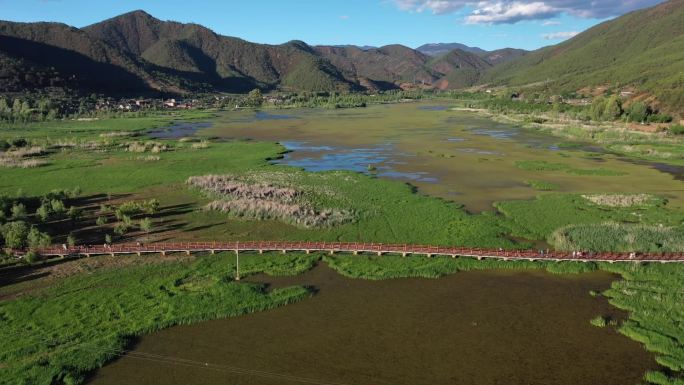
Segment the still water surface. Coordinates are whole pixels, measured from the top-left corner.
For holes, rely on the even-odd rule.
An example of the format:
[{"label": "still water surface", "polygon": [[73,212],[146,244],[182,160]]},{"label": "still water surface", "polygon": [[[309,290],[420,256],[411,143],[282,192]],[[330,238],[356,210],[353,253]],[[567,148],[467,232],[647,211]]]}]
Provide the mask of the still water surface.
[{"label": "still water surface", "polygon": [[162,363],[125,356],[95,373],[91,382],[95,384],[301,384],[307,378],[318,384],[381,384],[578,385],[582,384],[621,385],[638,384],[645,371],[656,366],[653,358],[640,345],[608,328],[602,329],[591,326],[588,321],[597,314],[624,317],[602,299],[589,296],[588,291],[607,288],[613,277],[604,273],[592,273],[573,276],[560,276],[539,272],[487,271],[464,272],[437,279],[400,279],[373,281],[344,278],[322,265],[297,277],[275,278],[261,275],[249,279],[276,287],[303,284],[317,289],[316,296],[293,305],[240,317],[171,328],[140,338],[134,348],[136,352],[169,356],[198,363],[209,363],[207,367]]}]

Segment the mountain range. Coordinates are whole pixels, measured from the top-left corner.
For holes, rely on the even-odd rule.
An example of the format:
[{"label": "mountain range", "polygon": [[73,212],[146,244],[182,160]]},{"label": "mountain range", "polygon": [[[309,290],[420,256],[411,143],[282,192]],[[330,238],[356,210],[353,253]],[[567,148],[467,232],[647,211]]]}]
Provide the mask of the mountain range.
[{"label": "mountain range", "polygon": [[466,87],[475,84],[483,72],[499,62],[526,53],[521,50],[505,50],[490,52],[457,44],[440,44],[432,46],[447,47],[440,56],[433,51],[424,52],[400,45],[376,46],[310,46],[300,40],[278,45],[257,44],[233,37],[222,36],[201,25],[159,20],[143,11],[134,11],[80,29],[57,23],[30,23],[0,22],[0,91],[9,92],[35,88],[66,87],[105,92],[138,92],[153,90],[174,93],[201,91],[244,92],[255,88],[272,89],[356,91],[365,90],[385,90],[418,85],[443,89]]},{"label": "mountain range", "polygon": [[376,46],[311,46],[301,41],[292,41],[278,45],[257,44],[234,37],[222,36],[201,25],[159,20],[142,11],[134,11],[80,29],[59,23],[21,23],[0,21],[0,92],[19,92],[28,90],[60,88],[90,92],[127,93],[161,92],[181,94],[193,92],[245,92],[255,88],[266,90],[347,91],[370,91],[417,87],[444,89],[459,89],[477,85],[483,87],[510,86],[525,90],[579,91],[593,93],[608,89],[630,89],[637,96],[669,110],[684,110],[684,0],[669,0],[654,7],[634,12],[600,24],[562,43],[530,52],[512,48],[490,51],[457,43],[426,44],[415,49],[400,45]]}]

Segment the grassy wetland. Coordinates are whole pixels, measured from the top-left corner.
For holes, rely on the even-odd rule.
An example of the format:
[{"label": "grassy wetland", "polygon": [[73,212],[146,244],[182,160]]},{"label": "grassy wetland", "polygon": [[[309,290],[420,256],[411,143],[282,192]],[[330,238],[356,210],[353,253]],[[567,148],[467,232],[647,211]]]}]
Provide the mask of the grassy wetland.
[{"label": "grassy wetland", "polygon": [[[451,105],[445,100],[344,110],[313,110],[205,112],[107,120],[43,122],[2,128],[0,139],[8,144],[0,170],[2,241],[36,246],[48,236],[53,243],[151,242],[197,240],[310,240],[388,242],[503,248],[557,248],[566,250],[649,251],[683,251],[682,176],[664,167],[593,148],[585,143],[559,143],[559,138],[433,105]],[[124,357],[98,374],[91,372],[125,353],[171,351],[179,346],[162,344],[155,336],[185,332],[184,327],[150,335],[151,345],[135,338],[170,326],[259,312],[247,317],[265,317],[263,323],[300,306],[308,309],[301,316],[315,317],[318,292],[335,297],[349,285],[360,285],[356,293],[373,288],[367,281],[389,280],[377,290],[400,290],[401,285],[437,285],[442,279],[473,280],[468,287],[455,289],[485,290],[475,303],[491,302],[498,292],[486,291],[487,282],[502,279],[499,288],[536,277],[545,282],[516,301],[529,301],[528,295],[571,313],[575,304],[581,311],[572,318],[572,334],[561,341],[582,340],[587,344],[565,352],[561,344],[548,347],[561,357],[587,354],[592,341],[607,348],[591,358],[622,361],[623,376],[605,366],[604,378],[588,378],[583,367],[565,373],[561,383],[591,382],[681,384],[684,358],[683,270],[677,265],[626,265],[479,261],[464,259],[383,256],[247,255],[240,261],[243,275],[256,275],[255,281],[234,281],[234,254],[211,257],[101,257],[70,261],[44,261],[32,267],[9,256],[3,257],[0,317],[4,338],[0,346],[0,383],[67,383],[123,381],[111,371],[133,369]],[[322,281],[263,277],[301,274],[317,264],[328,266],[344,278],[326,293]],[[518,318],[496,311],[497,322],[531,322],[549,315],[536,308]],[[214,325],[202,334],[206,343],[223,322],[245,323],[241,317],[193,326]],[[550,377],[534,377],[543,367],[516,372],[520,381],[532,375],[538,383],[548,383]],[[179,136],[173,134],[173,122],[202,123]],[[617,321],[599,330],[589,323],[596,316]],[[544,292],[555,286],[569,288],[555,299]],[[433,380],[458,377],[458,373],[445,368]],[[256,330],[232,342],[246,348]],[[483,383],[500,381],[511,373],[500,372]],[[163,364],[144,374],[152,378],[165,369]],[[186,359],[201,362],[207,353],[202,351]],[[348,378],[351,383],[366,383],[369,377]],[[318,374],[304,371],[294,375],[307,379]],[[552,336],[541,321],[534,329]],[[271,362],[277,373],[290,373],[284,367]],[[339,369],[324,374],[332,382]],[[656,357],[644,353],[641,344]]]}]

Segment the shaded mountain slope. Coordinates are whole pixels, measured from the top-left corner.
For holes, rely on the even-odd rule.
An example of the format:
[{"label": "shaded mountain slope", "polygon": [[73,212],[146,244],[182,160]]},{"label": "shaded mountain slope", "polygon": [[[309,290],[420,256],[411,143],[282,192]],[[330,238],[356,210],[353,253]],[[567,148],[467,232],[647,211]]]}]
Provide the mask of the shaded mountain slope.
[{"label": "shaded mountain slope", "polygon": [[14,62],[13,69],[2,70],[22,73],[21,76],[26,77],[34,76],[34,70],[51,70],[54,76],[77,87],[103,91],[121,92],[147,89],[162,86],[133,59],[107,44],[91,37],[81,30],[59,23],[22,23],[0,22],[0,53],[6,62]]},{"label": "shaded mountain slope", "polygon": [[492,66],[488,61],[474,54],[459,49],[455,49],[445,55],[434,58],[428,62],[428,66],[443,76],[436,82],[436,86],[441,89],[454,89],[468,87],[473,85],[479,81],[481,74]]},{"label": "shaded mountain slope", "polygon": [[204,80],[217,86],[230,88],[237,83],[242,83],[249,87],[275,88],[277,86],[295,86],[299,89],[312,90],[337,90],[344,91],[354,88],[336,69],[320,59],[312,48],[302,42],[292,42],[277,46],[251,43],[237,38],[221,36],[206,28],[195,24],[186,24],[158,20],[142,11],[135,11],[84,28],[87,33],[133,55],[140,56],[149,62],[161,67],[176,71],[189,72],[204,75]]}]

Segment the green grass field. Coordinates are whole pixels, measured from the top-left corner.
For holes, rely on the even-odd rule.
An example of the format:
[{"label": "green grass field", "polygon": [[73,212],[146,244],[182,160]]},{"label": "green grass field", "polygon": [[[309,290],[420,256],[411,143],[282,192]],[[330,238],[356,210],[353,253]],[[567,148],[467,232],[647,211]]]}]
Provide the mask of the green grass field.
[{"label": "green grass field", "polygon": [[[126,347],[131,337],[174,325],[239,315],[285,305],[312,295],[307,288],[291,287],[266,292],[260,285],[235,282],[235,256],[228,254],[196,259],[190,263],[169,262],[101,271],[95,274],[79,275],[64,280],[35,294],[10,301],[0,302],[3,337],[0,343],[0,360],[4,366],[0,372],[0,382],[7,384],[80,383],[88,371],[101,366]],[[282,258],[263,255],[248,257],[242,265],[241,275],[249,275],[261,272],[277,275],[297,274],[310,268],[318,258],[314,256],[292,255]]]}]

